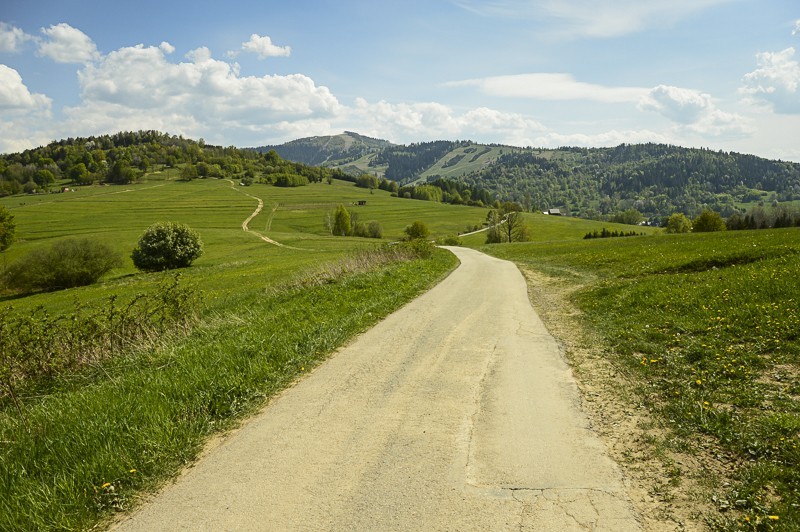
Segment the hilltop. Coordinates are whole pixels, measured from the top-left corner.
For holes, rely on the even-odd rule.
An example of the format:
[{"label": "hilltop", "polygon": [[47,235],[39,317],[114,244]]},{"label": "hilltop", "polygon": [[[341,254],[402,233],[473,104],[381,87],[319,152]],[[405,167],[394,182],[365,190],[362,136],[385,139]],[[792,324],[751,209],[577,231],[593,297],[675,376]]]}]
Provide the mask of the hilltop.
[{"label": "hilltop", "polygon": [[611,148],[576,148],[542,149],[480,144],[469,141],[437,141],[398,145],[348,132],[343,135],[296,140],[284,145],[257,148],[260,152],[273,149],[284,158],[337,169],[352,175],[368,173],[404,184],[424,183],[441,178],[459,181],[465,185],[487,189],[502,201],[515,201],[532,211],[558,208],[572,215],[587,218],[599,218],[634,208],[652,220],[677,212],[695,216],[704,208],[710,208],[727,217],[761,205],[800,201],[800,164],[763,158],[752,155],[660,144],[624,144]]}]

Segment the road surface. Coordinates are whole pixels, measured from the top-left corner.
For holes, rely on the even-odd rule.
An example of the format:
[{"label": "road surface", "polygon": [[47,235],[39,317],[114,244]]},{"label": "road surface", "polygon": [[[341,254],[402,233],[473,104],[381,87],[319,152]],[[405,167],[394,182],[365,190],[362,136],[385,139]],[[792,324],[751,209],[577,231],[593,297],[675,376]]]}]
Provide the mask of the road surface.
[{"label": "road surface", "polygon": [[624,531],[640,529],[617,468],[581,411],[577,387],[556,343],[529,304],[524,278],[513,264],[468,249],[451,248],[463,263],[445,281],[368,331],[269,404],[267,408],[206,455],[182,477],[118,526],[123,531],[184,530],[437,530]]}]

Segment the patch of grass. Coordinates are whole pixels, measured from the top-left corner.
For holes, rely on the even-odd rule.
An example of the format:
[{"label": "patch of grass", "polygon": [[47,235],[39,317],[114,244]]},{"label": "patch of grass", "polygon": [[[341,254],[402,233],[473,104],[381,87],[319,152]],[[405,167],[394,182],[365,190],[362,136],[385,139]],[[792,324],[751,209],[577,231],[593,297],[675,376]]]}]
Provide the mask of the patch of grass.
[{"label": "patch of grass", "polygon": [[800,392],[800,279],[796,265],[800,248],[800,232],[796,229],[697,234],[568,243],[486,246],[485,251],[584,285],[575,298],[590,325],[604,338],[607,352],[618,368],[640,383],[641,404],[653,405],[668,428],[695,448],[710,441],[731,472],[731,485],[727,492],[714,494],[722,514],[707,517],[719,529],[800,530]]},{"label": "patch of grass", "polygon": [[308,282],[278,290],[253,294],[244,304],[220,312],[183,341],[165,341],[161,346],[107,363],[101,371],[85,377],[84,385],[60,393],[24,398],[27,424],[6,404],[0,414],[0,528],[7,530],[57,529],[86,529],[113,512],[129,508],[139,492],[153,488],[196,457],[206,437],[263,405],[266,399],[301,373],[308,371],[353,335],[364,330],[433,284],[456,265],[453,255],[438,250],[431,259],[345,267],[342,274],[327,277],[324,282]]}]

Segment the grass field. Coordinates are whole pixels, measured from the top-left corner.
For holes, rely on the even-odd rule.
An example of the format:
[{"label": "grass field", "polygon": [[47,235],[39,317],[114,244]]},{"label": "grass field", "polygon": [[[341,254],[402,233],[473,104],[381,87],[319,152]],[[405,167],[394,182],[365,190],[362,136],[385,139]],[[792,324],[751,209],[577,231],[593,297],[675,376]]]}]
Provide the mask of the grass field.
[{"label": "grass field", "polygon": [[797,266],[800,255],[800,232],[796,229],[659,236],[655,238],[627,238],[558,243],[487,246],[486,251],[581,286],[575,300],[591,327],[605,339],[605,351],[617,368],[638,382],[641,405],[653,405],[667,428],[679,437],[685,450],[708,448],[709,442],[730,472],[731,485],[712,495],[721,513],[706,518],[720,529],[800,530],[800,303],[800,279]]},{"label": "grass field", "polygon": [[[101,310],[113,295],[124,301],[146,292],[158,296],[159,284],[169,273],[137,273],[128,257],[140,234],[153,222],[167,220],[184,222],[199,232],[205,243],[205,254],[182,273],[182,285],[199,292],[203,302],[198,325],[187,334],[160,336],[69,373],[50,375],[51,382],[17,385],[22,415],[4,388],[0,401],[0,530],[87,529],[120,509],[128,508],[142,490],[149,491],[193,459],[208,436],[231,425],[347,340],[434,283],[456,264],[447,252],[437,252],[432,259],[382,263],[380,251],[359,255],[387,243],[364,239],[326,236],[321,208],[298,207],[320,202],[331,206],[367,198],[366,209],[387,227],[387,236],[398,237],[411,221],[425,218],[435,232],[446,233],[474,215],[476,222],[484,217],[483,209],[437,210],[433,204],[397,199],[342,183],[286,189],[268,186],[239,187],[222,180],[173,181],[158,175],[156,180],[120,187],[83,187],[69,193],[4,198],[0,201],[14,214],[19,239],[2,259],[12,262],[31,250],[69,236],[84,236],[103,241],[126,256],[125,264],[94,286],[23,296],[7,295],[0,300],[0,310],[24,316],[42,305],[52,316],[71,315],[76,305]],[[240,227],[257,206],[260,197],[268,209],[250,227],[300,249],[273,246]],[[14,361],[14,354],[0,352],[0,362]],[[271,206],[279,206],[270,220]]]},{"label": "grass field", "polygon": [[[152,222],[168,220],[186,223],[199,232],[205,243],[205,254],[182,273],[182,284],[201,292],[204,301],[200,325],[186,335],[170,336],[75,375],[67,375],[47,394],[23,393],[24,422],[7,396],[0,398],[0,529],[88,528],[119,509],[128,508],[142,490],[148,491],[191,461],[209,434],[231,425],[347,339],[431,285],[455,265],[452,256],[438,252],[433,259],[363,266],[328,277],[329,283],[303,283],[317,271],[335,271],[342,260],[400,238],[406,225],[421,219],[431,228],[433,238],[456,234],[484,221],[488,210],[396,198],[341,182],[286,189],[264,185],[242,187],[224,180],[177,181],[162,172],[137,185],[82,187],[73,193],[0,198],[15,216],[19,240],[2,257],[10,263],[31,250],[69,236],[88,236],[106,243],[126,256],[125,264],[96,285],[52,293],[0,297],[0,310],[13,306],[16,313],[29,312],[41,305],[54,313],[69,313],[76,303],[99,306],[114,294],[122,298],[155,291],[165,275],[137,273],[128,257],[139,236]],[[721,512],[708,519],[722,529],[799,530],[798,438],[800,434],[798,322],[800,233],[798,229],[663,236],[661,230],[526,213],[534,243],[485,246],[483,250],[580,286],[575,302],[585,314],[587,325],[601,334],[609,359],[639,384],[642,404],[655,405],[664,423],[690,449],[710,441],[733,469],[731,484],[714,495]],[[364,223],[376,219],[384,228],[384,240],[330,237],[323,224],[324,215],[341,202]],[[602,229],[645,232],[642,237],[583,240],[585,233]],[[250,222],[250,229],[291,247],[277,247],[241,229],[261,199],[265,209]],[[464,245],[482,247],[485,233],[464,237]]]}]

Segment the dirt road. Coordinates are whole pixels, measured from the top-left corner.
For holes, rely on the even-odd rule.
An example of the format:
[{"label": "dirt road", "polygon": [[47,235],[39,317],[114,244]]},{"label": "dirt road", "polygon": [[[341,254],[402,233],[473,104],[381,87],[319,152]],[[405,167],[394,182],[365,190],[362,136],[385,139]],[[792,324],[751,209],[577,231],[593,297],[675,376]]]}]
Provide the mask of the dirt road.
[{"label": "dirt road", "polygon": [[261,414],[229,437],[188,472],[120,526],[119,530],[448,530],[615,531],[640,530],[623,488],[620,473],[580,411],[578,390],[556,344],[529,304],[524,279],[514,265],[467,249],[454,248],[463,265],[438,286],[363,335],[269,405]]}]

